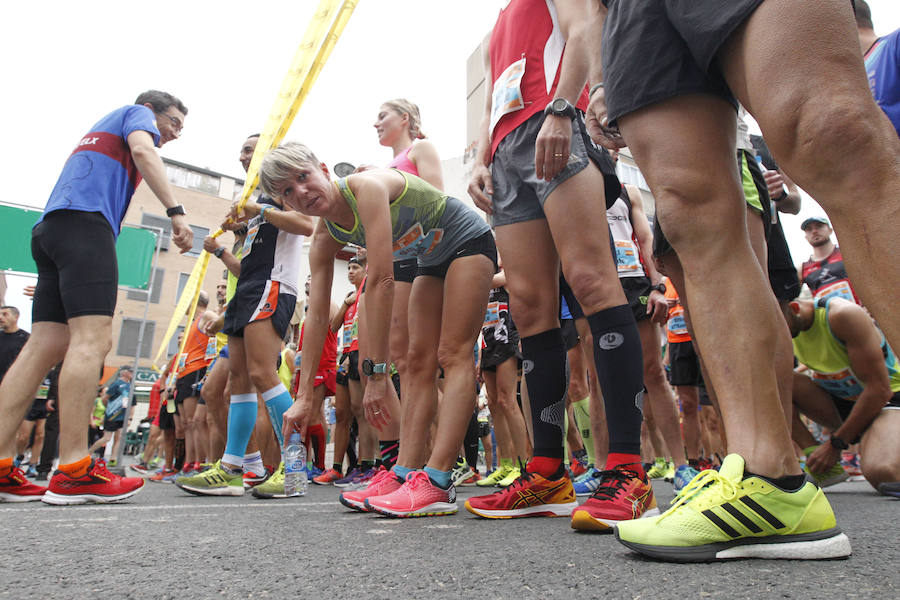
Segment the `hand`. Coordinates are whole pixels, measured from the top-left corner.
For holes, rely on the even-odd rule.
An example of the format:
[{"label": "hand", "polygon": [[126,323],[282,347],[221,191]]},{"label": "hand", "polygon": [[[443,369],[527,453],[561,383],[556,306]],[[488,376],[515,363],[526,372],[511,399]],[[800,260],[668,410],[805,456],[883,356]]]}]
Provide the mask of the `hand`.
[{"label": "hand", "polygon": [[207,253],[213,254],[219,247],[219,246],[215,239],[210,236],[205,236],[203,244],[203,248]]},{"label": "hand", "polygon": [[193,232],[186,223],[184,215],[176,215],[171,218],[172,230],[171,238],[174,244],[181,249],[181,255],[193,248]]},{"label": "hand", "polygon": [[585,117],[588,132],[594,142],[608,149],[615,150],[627,145],[617,128],[608,127],[608,117],[605,96],[605,91],[604,87],[598,87],[590,98]]},{"label": "hand", "polygon": [[781,198],[785,194],[784,185],[784,180],[780,172],[776,170],[764,170],[763,175],[768,189],[768,193],[771,199]]},{"label": "hand", "polygon": [[476,164],[472,170],[468,187],[468,192],[476,206],[487,214],[492,214],[492,204],[493,186],[492,177],[489,169],[485,166],[481,164]]},{"label": "hand", "polygon": [[818,474],[825,472],[836,464],[840,458],[840,450],[833,448],[830,443],[826,442],[820,446],[808,456],[806,461],[807,469],[810,473]]},{"label": "hand", "polygon": [[353,305],[356,300],[356,291],[352,291],[347,294],[347,295],[344,300],[344,304],[349,307]]},{"label": "hand", "polygon": [[46,405],[46,409],[48,412],[52,412],[56,410],[55,405],[55,400],[49,398]]},{"label": "hand", "polygon": [[387,409],[386,397],[388,393],[387,389],[387,385],[393,385],[390,379],[387,375],[383,375],[379,379],[369,378],[365,388],[365,392],[363,402],[366,418],[371,425],[380,431],[391,423],[392,418]]},{"label": "hand", "polygon": [[537,178],[550,181],[556,177],[565,167],[571,153],[572,122],[568,117],[549,114],[545,118],[535,142],[535,172]]},{"label": "hand", "polygon": [[25,285],[23,291],[23,295],[28,296],[26,297],[32,298],[34,297],[35,287],[37,286],[33,285]]},{"label": "hand", "polygon": [[224,315],[222,315],[214,320],[209,321],[203,328],[203,332],[209,336],[214,335],[223,329],[224,325]]},{"label": "hand", "polygon": [[301,439],[305,439],[308,426],[315,421],[314,410],[314,404],[311,400],[313,394],[301,392],[297,399],[283,415],[283,437],[286,441],[293,432],[300,432]]},{"label": "hand", "polygon": [[646,314],[650,316],[651,322],[661,325],[666,324],[668,317],[668,304],[664,295],[657,290],[652,290],[648,297]]}]

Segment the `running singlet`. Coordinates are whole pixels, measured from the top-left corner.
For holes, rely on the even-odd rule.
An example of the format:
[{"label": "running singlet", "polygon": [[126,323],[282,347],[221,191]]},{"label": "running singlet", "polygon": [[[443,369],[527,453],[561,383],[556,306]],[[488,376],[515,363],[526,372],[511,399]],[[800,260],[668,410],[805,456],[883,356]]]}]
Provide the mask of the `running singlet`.
[{"label": "running singlet", "polygon": [[[856,400],[864,387],[853,372],[845,344],[832,333],[828,323],[828,313],[835,298],[821,299],[816,302],[813,325],[810,329],[799,333],[793,340],[794,352],[799,362],[808,366],[812,374],[812,381],[831,395],[847,400]],[[900,364],[881,334],[881,347],[889,377],[892,392],[900,392]]]},{"label": "running singlet", "polygon": [[291,365],[289,365],[286,358],[287,348],[282,350],[280,363],[277,372],[278,377],[281,382],[288,390],[292,390],[291,382],[292,378]]},{"label": "running singlet", "polygon": [[[258,215],[248,222],[248,231],[241,252],[241,275],[238,281],[238,288],[246,281],[275,281],[281,284],[282,292],[297,296],[299,271],[302,252],[303,236],[283,231],[265,221]],[[273,200],[267,197],[260,197],[258,203],[272,206],[276,210],[282,210]]]},{"label": "running singlet", "polygon": [[889,35],[879,38],[866,54],[865,59],[865,66],[870,88],[877,104],[886,114],[900,136],[900,28]]},{"label": "running singlet", "polygon": [[[502,139],[532,116],[542,111],[555,96],[565,47],[565,41],[557,19],[556,8],[551,0],[512,0],[500,13],[492,31],[489,46],[491,72],[493,77],[490,127],[492,157]],[[576,107],[584,111],[588,103],[587,85],[576,102]]]},{"label": "running singlet", "polygon": [[180,354],[177,367],[177,378],[181,378],[200,369],[208,366],[217,353],[216,346],[216,338],[208,336],[199,329],[199,316],[191,325],[184,348],[184,352]]},{"label": "running singlet", "polygon": [[518,344],[519,338],[517,330],[509,314],[509,295],[505,287],[491,288],[482,330],[482,347],[487,347],[491,345],[497,345]]},{"label": "running singlet", "polygon": [[[679,301],[668,310],[668,318],[666,326],[667,339],[668,343],[679,343],[693,341],[688,331],[684,314],[684,309]],[[679,296],[678,292],[672,282],[666,277],[664,281],[666,287],[665,298],[669,300],[673,299],[678,300]]]},{"label": "running singlet", "polygon": [[850,284],[843,262],[842,255],[839,247],[835,247],[832,253],[822,261],[808,260],[802,264],[802,277],[803,283],[807,284],[816,300],[824,298],[837,297],[859,304],[860,303]]},{"label": "running singlet", "polygon": [[636,277],[642,277],[646,276],[640,251],[631,222],[631,213],[632,205],[627,192],[623,186],[620,196],[612,206],[606,211],[610,232],[615,245],[616,263],[619,278]]},{"label": "running singlet", "polygon": [[[335,370],[337,367],[337,337],[335,332],[331,331],[331,327],[328,327],[322,353],[317,370],[317,374],[324,371]],[[298,350],[302,351],[304,333],[305,329],[305,320],[301,328],[298,346]]]},{"label": "running singlet", "polygon": [[[390,203],[392,225],[393,257],[395,261],[417,257],[419,266],[437,266],[450,259],[461,243],[489,232],[489,228],[485,221],[458,199],[448,196],[418,177],[396,170],[407,181],[404,191]],[[328,220],[323,221],[333,239],[342,244],[350,243],[364,247],[366,243],[365,232],[359,218],[356,198],[344,177],[335,183],[354,214],[355,224],[351,230],[346,230]]]},{"label": "running singlet", "polygon": [[388,164],[388,168],[394,168],[416,176],[420,176],[415,164],[409,159],[408,155],[413,146],[411,145],[401,152]]},{"label": "running singlet", "polygon": [[84,135],[69,157],[46,204],[40,223],[45,215],[56,210],[67,209],[89,212],[100,212],[110,224],[116,238],[135,190],[143,178],[134,162],[127,140],[128,135],[136,131],[146,131],[152,136],[155,144],[159,144],[160,136],[153,111],[142,105],[129,105],[118,109],[105,116]]},{"label": "running singlet", "polygon": [[358,307],[361,294],[362,284],[357,290],[357,294],[353,304],[349,306],[345,312],[342,330],[342,352],[347,353],[358,350],[359,343],[358,338]]}]

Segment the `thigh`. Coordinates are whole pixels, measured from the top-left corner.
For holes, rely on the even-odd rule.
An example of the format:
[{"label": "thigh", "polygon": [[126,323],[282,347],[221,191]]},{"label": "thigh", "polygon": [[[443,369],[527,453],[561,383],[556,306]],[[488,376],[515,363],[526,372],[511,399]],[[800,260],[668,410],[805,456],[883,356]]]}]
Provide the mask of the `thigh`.
[{"label": "thigh", "polygon": [[441,317],[440,346],[444,350],[456,352],[464,352],[473,357],[474,346],[484,320],[491,283],[495,269],[494,263],[486,256],[480,254],[456,259],[451,264],[443,284],[443,308]]},{"label": "thigh", "polygon": [[[436,277],[428,276],[418,276],[414,281],[410,295],[409,326],[409,338],[408,361],[410,366],[427,364],[427,369],[432,369],[437,359],[437,352],[441,331],[441,316],[444,299],[444,281]],[[432,360],[425,361],[426,356]]]},{"label": "thigh", "polygon": [[843,420],[830,395],[804,375],[794,372],[792,397],[793,403],[803,414],[813,421],[823,426],[836,430],[842,424]]},{"label": "thigh", "polygon": [[271,368],[274,377],[276,371],[276,357],[280,354],[282,338],[269,321],[253,321],[244,328],[244,348],[247,366],[250,370]]},{"label": "thigh", "polygon": [[860,449],[863,465],[869,462],[882,462],[895,463],[900,455],[900,409],[883,409],[866,430],[862,436]]},{"label": "thigh", "polygon": [[249,374],[245,349],[244,337],[229,336],[229,358],[231,394],[242,394],[251,392],[253,389],[249,379]]}]

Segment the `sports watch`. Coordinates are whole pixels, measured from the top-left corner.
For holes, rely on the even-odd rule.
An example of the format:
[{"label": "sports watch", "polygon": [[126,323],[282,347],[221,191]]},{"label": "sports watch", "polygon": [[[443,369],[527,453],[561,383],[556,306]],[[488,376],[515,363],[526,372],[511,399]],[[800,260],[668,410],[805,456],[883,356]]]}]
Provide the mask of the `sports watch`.
[{"label": "sports watch", "polygon": [[375,375],[382,375],[386,373],[387,369],[387,365],[383,362],[377,363],[373,362],[370,358],[365,358],[362,363],[362,373],[368,377]]},{"label": "sports watch", "polygon": [[663,294],[665,294],[667,289],[665,284],[664,282],[660,282],[660,283],[651,286],[650,289],[652,291],[657,291]]},{"label": "sports watch", "polygon": [[849,444],[845,441],[839,437],[832,435],[829,440],[831,446],[835,449],[843,451],[849,449]]},{"label": "sports watch", "polygon": [[544,111],[545,115],[565,116],[572,120],[574,120],[576,116],[576,111],[574,106],[566,99],[560,97],[553,100],[547,105]]}]

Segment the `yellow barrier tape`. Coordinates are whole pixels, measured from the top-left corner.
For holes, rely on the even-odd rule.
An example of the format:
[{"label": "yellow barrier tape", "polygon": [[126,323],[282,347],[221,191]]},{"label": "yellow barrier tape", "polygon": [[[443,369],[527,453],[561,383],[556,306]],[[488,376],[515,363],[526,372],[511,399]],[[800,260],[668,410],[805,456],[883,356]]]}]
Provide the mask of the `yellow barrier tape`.
[{"label": "yellow barrier tape", "polygon": [[[158,371],[161,357],[165,359],[164,355],[169,343],[185,313],[190,312],[188,324],[192,322],[199,294],[210,260],[210,255],[206,251],[202,251],[183,289],[163,339],[156,355],[153,360],[153,368]],[[184,337],[179,349],[179,355],[183,350],[188,331],[186,327]]]}]

